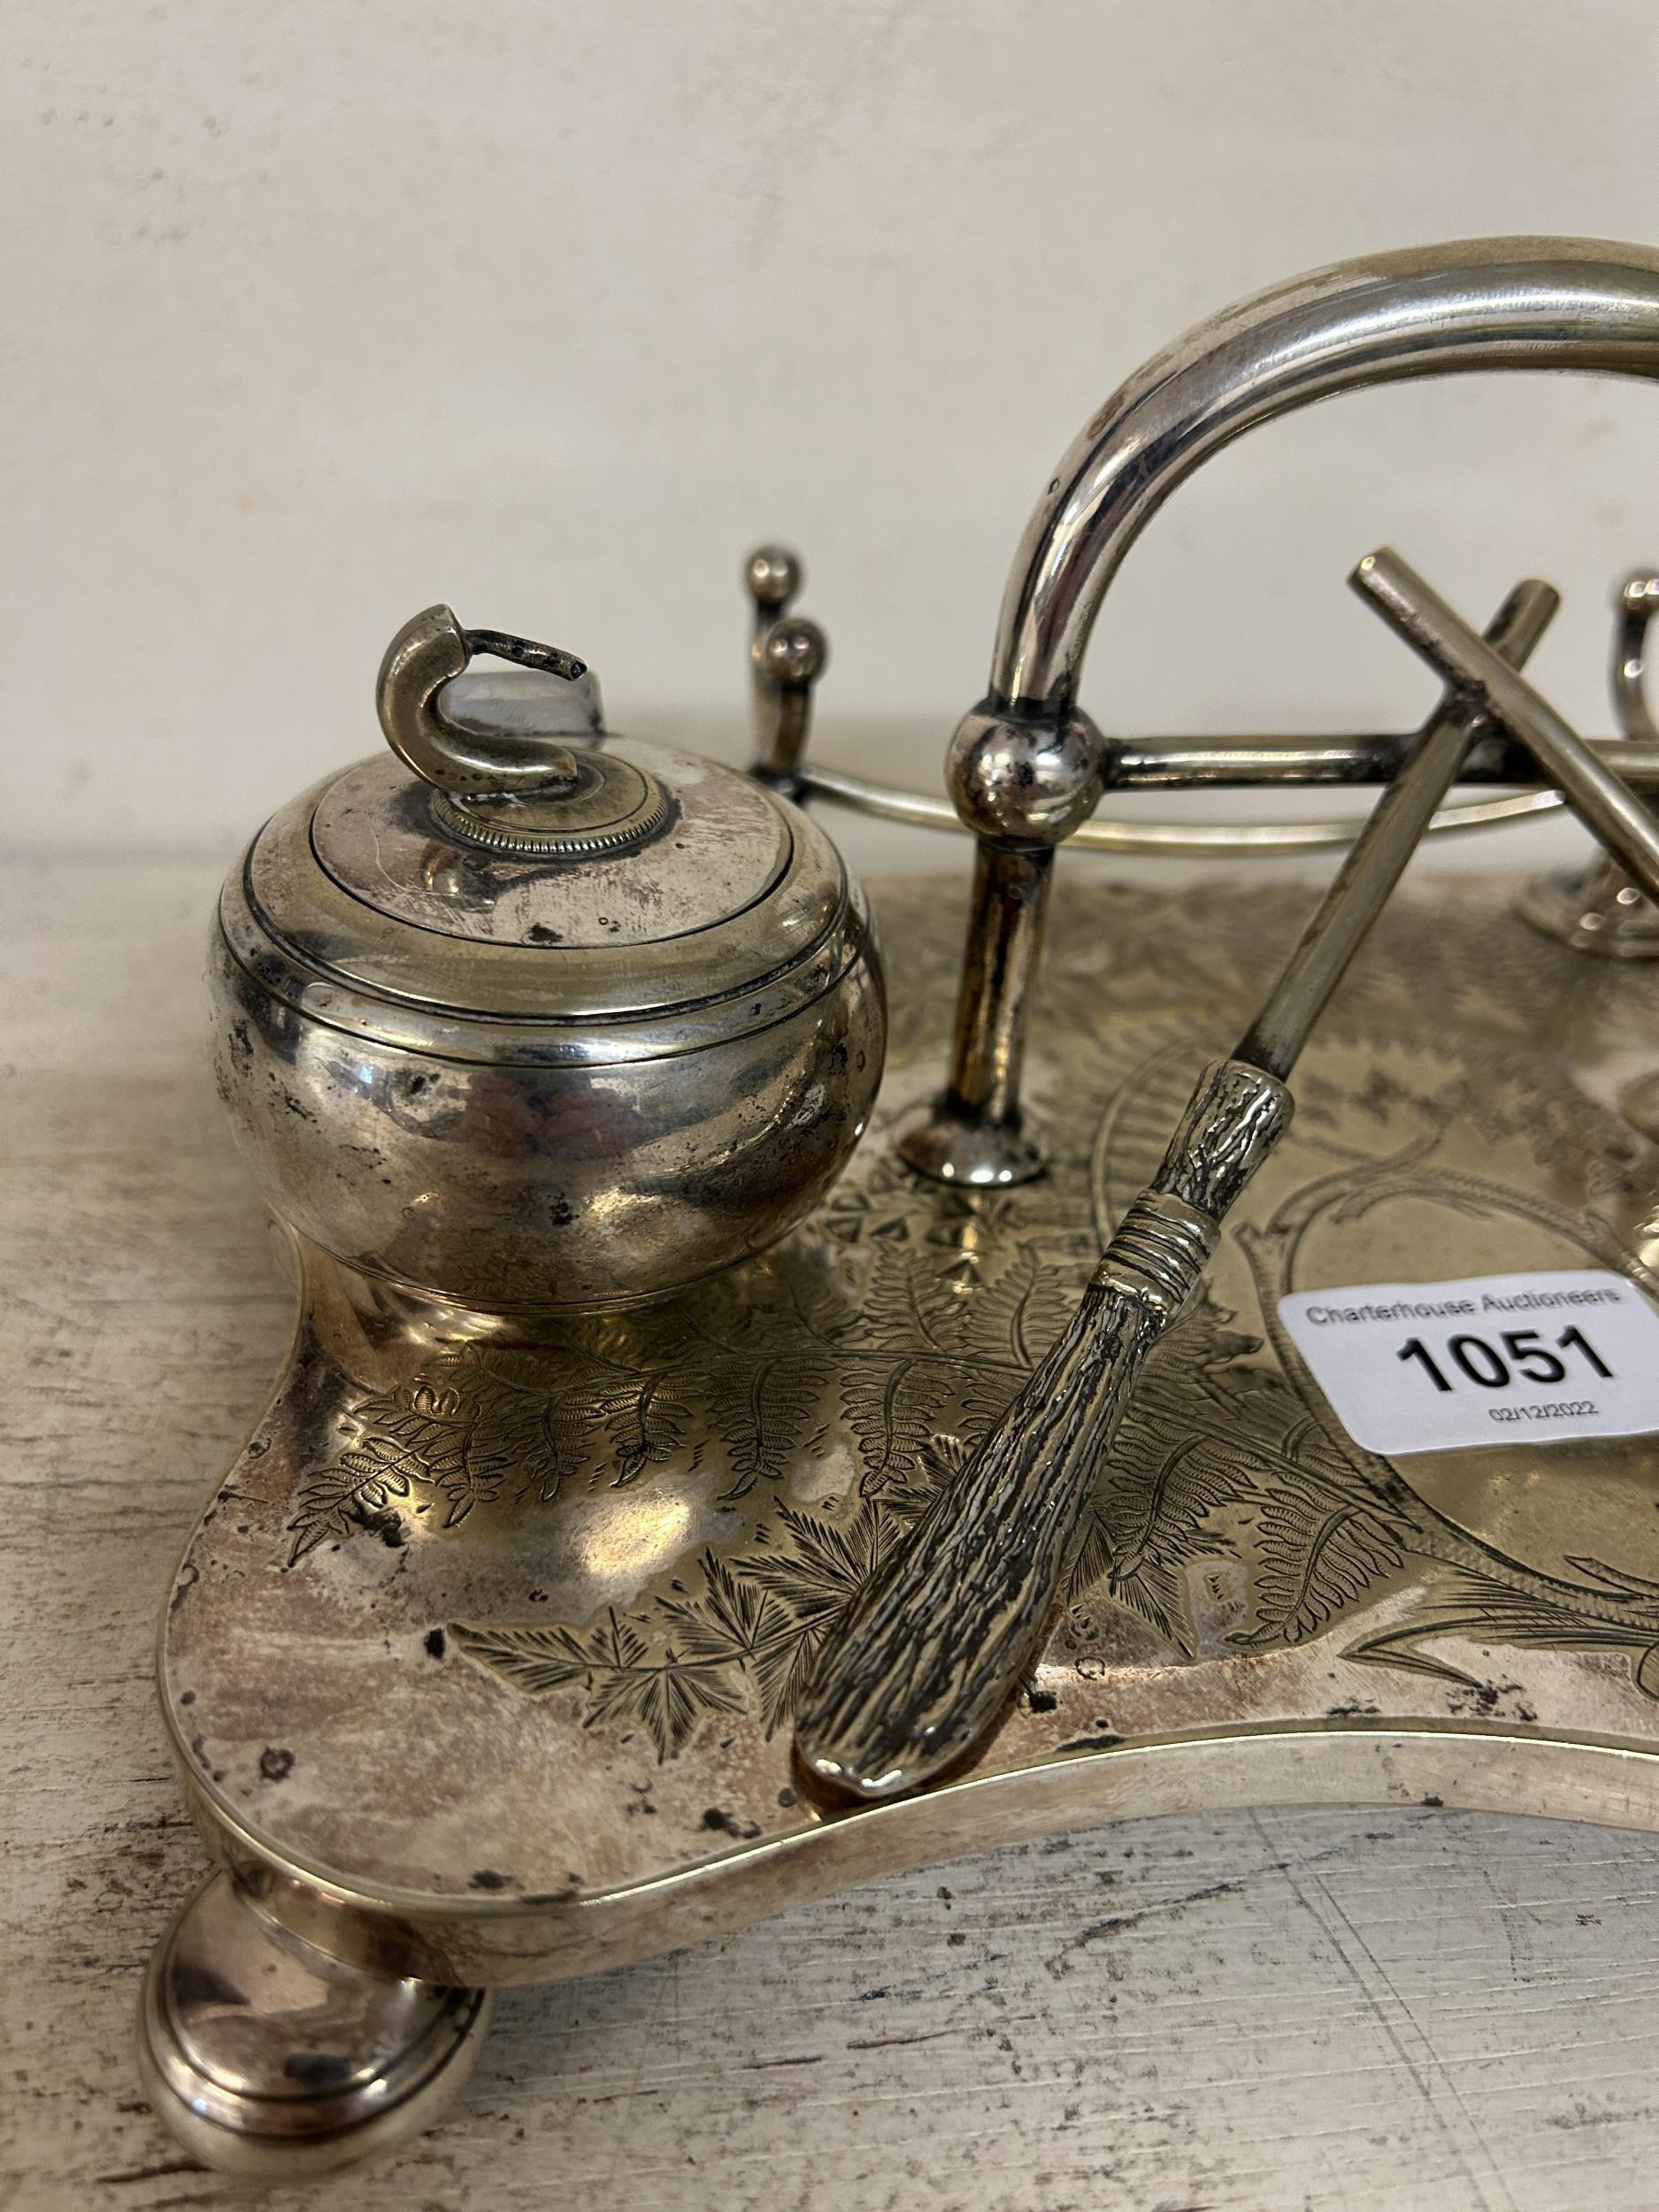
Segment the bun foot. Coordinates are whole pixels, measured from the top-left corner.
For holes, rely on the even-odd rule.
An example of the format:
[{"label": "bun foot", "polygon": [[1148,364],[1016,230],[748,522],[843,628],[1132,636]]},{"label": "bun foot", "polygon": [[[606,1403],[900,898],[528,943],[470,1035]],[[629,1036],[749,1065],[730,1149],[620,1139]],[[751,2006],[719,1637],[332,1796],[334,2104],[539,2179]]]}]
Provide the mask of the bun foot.
[{"label": "bun foot", "polygon": [[286,1932],[222,1870],[211,1877],[178,1916],[151,1959],[142,2000],[138,2052],[144,2088],[158,2116],[192,2154],[218,2170],[257,2180],[284,2181],[326,2173],[380,2154],[430,2126],[471,2074],[487,2027],[491,1993],[373,1974],[339,1961]]}]

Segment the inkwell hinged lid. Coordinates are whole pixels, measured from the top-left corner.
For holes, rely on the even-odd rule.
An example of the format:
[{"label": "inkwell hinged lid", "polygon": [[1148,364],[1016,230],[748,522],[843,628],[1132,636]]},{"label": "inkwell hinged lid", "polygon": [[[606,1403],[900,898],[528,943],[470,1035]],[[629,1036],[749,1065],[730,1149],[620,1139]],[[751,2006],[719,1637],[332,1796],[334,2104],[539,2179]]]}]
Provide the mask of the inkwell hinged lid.
[{"label": "inkwell hinged lid", "polygon": [[[381,662],[376,703],[389,749],[328,778],[272,818],[225,889],[220,1027],[270,1047],[271,1066],[257,1071],[252,1048],[218,1044],[222,1092],[278,1213],[355,1267],[477,1302],[591,1307],[661,1294],[771,1242],[817,1201],[861,1131],[880,1070],[885,1029],[880,980],[863,901],[833,845],[801,811],[765,786],[700,756],[607,733],[595,677],[569,654],[493,632],[468,631],[441,606],[405,625]],[[490,675],[469,667],[479,653],[520,664]]]},{"label": "inkwell hinged lid", "polygon": [[[833,926],[849,895],[846,872],[826,838],[760,784],[700,757],[607,733],[595,677],[568,654],[491,632],[464,631],[446,608],[433,608],[404,626],[387,651],[377,685],[377,707],[391,751],[345,770],[274,818],[250,856],[249,893],[273,935],[305,959],[371,991],[467,1013],[561,1022],[661,1011],[738,995],[807,954]],[[508,657],[537,672],[488,674],[468,669],[475,652]]]}]

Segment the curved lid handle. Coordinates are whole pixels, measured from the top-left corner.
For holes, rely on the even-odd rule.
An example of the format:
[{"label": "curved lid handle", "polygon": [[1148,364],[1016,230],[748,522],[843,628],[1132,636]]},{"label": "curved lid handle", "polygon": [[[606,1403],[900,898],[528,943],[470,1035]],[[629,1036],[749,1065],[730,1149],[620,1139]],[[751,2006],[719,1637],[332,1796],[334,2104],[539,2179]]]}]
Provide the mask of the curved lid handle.
[{"label": "curved lid handle", "polygon": [[485,653],[560,677],[576,687],[567,726],[572,733],[598,726],[596,687],[585,663],[559,649],[491,630],[464,630],[450,610],[442,604],[429,608],[405,623],[388,645],[376,680],[376,704],[381,727],[391,748],[423,780],[454,796],[553,794],[576,786],[580,771],[573,753],[548,731],[460,724],[446,711],[441,695],[453,680],[465,673],[473,654]]}]

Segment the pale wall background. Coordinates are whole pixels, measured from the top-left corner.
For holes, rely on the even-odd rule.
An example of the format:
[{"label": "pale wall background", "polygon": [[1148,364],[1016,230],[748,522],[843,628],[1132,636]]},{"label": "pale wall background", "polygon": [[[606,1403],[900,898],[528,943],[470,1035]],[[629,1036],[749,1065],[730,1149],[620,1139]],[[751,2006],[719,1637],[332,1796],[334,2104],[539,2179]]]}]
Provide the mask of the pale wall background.
[{"label": "pale wall background", "polygon": [[[1029,505],[1079,422],[1142,357],[1210,309],[1288,273],[1362,250],[1489,231],[1554,230],[1659,239],[1659,17],[1644,0],[1202,0],[972,5],[958,0],[12,0],[4,19],[0,275],[4,315],[4,839],[14,849],[229,852],[262,815],[319,772],[374,745],[369,684],[386,637],[415,608],[444,596],[470,621],[555,636],[600,668],[617,727],[689,733],[741,759],[745,688],[739,557],[764,535],[798,541],[834,647],[819,753],[933,785],[949,726],[982,687],[1000,586]],[[1512,377],[1361,395],[1256,434],[1180,492],[1132,559],[1096,634],[1085,702],[1113,728],[1338,726],[1416,718],[1432,687],[1341,584],[1356,555],[1389,540],[1479,618],[1524,571],[1557,580],[1569,604],[1534,666],[1571,714],[1603,729],[1606,597],[1616,572],[1659,554],[1659,392],[1604,382]]]}]

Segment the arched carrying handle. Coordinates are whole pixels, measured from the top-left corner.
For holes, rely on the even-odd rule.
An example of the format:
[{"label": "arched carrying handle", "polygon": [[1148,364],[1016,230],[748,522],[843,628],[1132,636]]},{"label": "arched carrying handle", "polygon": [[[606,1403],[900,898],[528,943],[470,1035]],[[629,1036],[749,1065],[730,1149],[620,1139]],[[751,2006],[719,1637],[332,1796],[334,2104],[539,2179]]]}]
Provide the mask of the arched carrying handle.
[{"label": "arched carrying handle", "polygon": [[1233,305],[1197,326],[1141,368],[1097,411],[1066,453],[1031,518],[1011,569],[1001,613],[989,689],[992,703],[1029,715],[1061,714],[1072,700],[1089,632],[1107,588],[1140,532],[1175,488],[1208,457],[1253,427],[1320,398],[1382,382],[1486,369],[1568,370],[1659,378],[1659,253],[1646,246],[1591,239],[1523,236],[1467,240],[1369,256],[1309,273]]},{"label": "arched carrying handle", "polygon": [[1093,416],[1051,478],[1024,534],[1004,594],[987,697],[961,720],[947,756],[947,783],[961,819],[979,839],[952,1049],[944,1090],[900,1133],[901,1156],[935,1180],[1003,1185],[1041,1172],[1045,1148],[1021,1109],[1025,1003],[1037,965],[1054,849],[1087,819],[1112,780],[1117,749],[1076,703],[1082,658],[1100,603],[1131,545],[1171,491],[1207,458],[1248,430],[1315,400],[1379,382],[1483,369],[1575,370],[1659,379],[1659,251],[1598,240],[1519,237],[1465,241],[1363,257],[1301,276],[1212,316],[1145,365]]},{"label": "arched carrying handle", "polygon": [[425,781],[450,795],[472,797],[555,792],[575,785],[580,770],[571,749],[549,734],[503,727],[464,727],[445,712],[441,695],[448,684],[466,671],[474,654],[484,653],[576,683],[588,679],[587,664],[559,649],[492,630],[464,630],[449,607],[437,604],[410,619],[391,640],[380,665],[376,684],[376,711],[391,749]]}]

